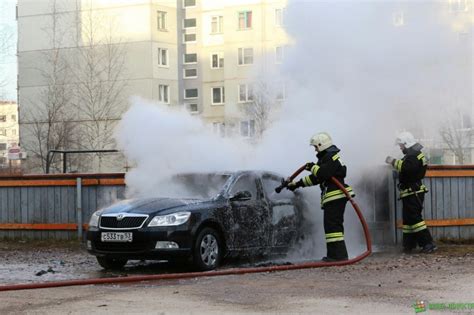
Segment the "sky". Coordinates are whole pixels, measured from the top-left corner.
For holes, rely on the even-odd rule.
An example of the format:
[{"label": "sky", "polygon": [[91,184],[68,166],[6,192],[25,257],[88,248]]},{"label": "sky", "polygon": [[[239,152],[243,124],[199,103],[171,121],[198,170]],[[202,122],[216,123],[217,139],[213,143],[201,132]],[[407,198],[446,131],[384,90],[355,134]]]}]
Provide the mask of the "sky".
[{"label": "sky", "polygon": [[16,0],[0,0],[0,36],[2,36],[5,31],[12,33],[14,37],[12,41],[12,45],[10,51],[5,54],[0,54],[0,80],[7,76],[9,83],[5,86],[0,88],[0,99],[16,100],[16,89],[17,67],[15,54],[16,52],[15,46],[16,38],[16,23],[15,14]]}]

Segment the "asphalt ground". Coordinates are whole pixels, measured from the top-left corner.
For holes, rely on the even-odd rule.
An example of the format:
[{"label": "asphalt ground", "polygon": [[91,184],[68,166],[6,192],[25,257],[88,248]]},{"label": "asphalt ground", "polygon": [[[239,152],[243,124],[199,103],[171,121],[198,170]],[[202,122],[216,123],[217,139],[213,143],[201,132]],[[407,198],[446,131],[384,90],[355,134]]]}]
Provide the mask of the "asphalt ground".
[{"label": "asphalt ground", "polygon": [[[0,292],[0,314],[81,314],[85,313],[114,314],[292,314],[368,314],[415,314],[414,305],[417,301],[424,301],[427,312],[443,314],[474,314],[474,245],[462,245],[444,244],[435,254],[401,254],[398,248],[389,247],[377,252],[358,264],[346,266],[255,274],[192,279],[175,281],[160,281],[118,285],[103,285]],[[187,272],[192,269],[187,265],[173,266],[165,262],[131,261],[121,272],[105,272],[96,262],[94,257],[88,254],[80,244],[73,242],[0,242],[0,284],[25,283],[73,279],[181,272]],[[277,261],[228,261],[224,268],[273,264]]]}]

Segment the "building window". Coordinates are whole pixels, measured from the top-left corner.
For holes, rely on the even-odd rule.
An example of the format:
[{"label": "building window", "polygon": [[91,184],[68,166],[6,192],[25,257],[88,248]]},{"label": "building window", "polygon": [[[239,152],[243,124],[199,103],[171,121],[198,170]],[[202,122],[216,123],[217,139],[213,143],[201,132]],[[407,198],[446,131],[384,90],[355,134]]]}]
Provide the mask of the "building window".
[{"label": "building window", "polygon": [[187,54],[184,54],[184,64],[192,64],[197,63],[197,53],[191,53]]},{"label": "building window", "polygon": [[461,117],[461,128],[464,129],[472,129],[472,123],[471,116],[468,114],[462,114]]},{"label": "building window", "polygon": [[5,143],[0,143],[0,150],[6,150],[7,148],[7,144]]},{"label": "building window", "polygon": [[252,11],[242,11],[244,12],[239,12],[238,15],[239,30],[241,30],[250,29],[252,26]]},{"label": "building window", "polygon": [[224,66],[224,54],[222,53],[215,53],[211,54],[211,68],[214,69],[223,68]]},{"label": "building window", "polygon": [[246,84],[241,84],[237,87],[239,88],[238,94],[239,96],[238,101],[242,103],[245,102],[249,102],[254,100],[253,94],[253,90],[252,85]]},{"label": "building window", "polygon": [[278,26],[283,26],[284,20],[284,9],[282,8],[277,8],[279,9],[275,9],[275,25]]},{"label": "building window", "polygon": [[277,87],[276,98],[278,100],[284,100],[286,96],[286,88],[284,83],[279,83],[278,85],[277,83]]},{"label": "building window", "polygon": [[468,1],[469,0],[449,0],[449,3],[451,12],[466,12],[469,10]]},{"label": "building window", "polygon": [[187,104],[187,108],[190,113],[198,113],[198,104],[194,103],[190,104]]},{"label": "building window", "polygon": [[213,125],[213,132],[216,134],[220,135],[221,137],[225,137],[225,123],[219,122],[214,122]]},{"label": "building window", "polygon": [[223,16],[212,16],[211,19],[211,33],[214,34],[222,33],[223,31]]},{"label": "building window", "polygon": [[275,49],[275,61],[277,64],[281,64],[283,62],[284,54],[284,47],[282,46],[277,46]]},{"label": "building window", "polygon": [[392,17],[393,19],[393,25],[397,27],[405,25],[404,24],[404,16],[403,12],[399,11],[400,12],[395,12]]},{"label": "building window", "polygon": [[16,121],[16,115],[11,115],[11,119],[14,121]]},{"label": "building window", "polygon": [[192,88],[194,89],[185,89],[184,98],[187,99],[197,98],[198,96],[198,89],[196,88]]},{"label": "building window", "polygon": [[212,105],[217,105],[224,104],[225,100],[224,89],[224,87],[213,87],[212,90]]},{"label": "building window", "polygon": [[238,64],[241,65],[246,65],[253,64],[253,48],[239,48],[238,51]]},{"label": "building window", "polygon": [[168,61],[168,49],[160,48],[158,48],[158,65],[162,67],[167,67],[169,66]]},{"label": "building window", "polygon": [[185,44],[186,43],[196,42],[196,34],[194,33],[190,33],[192,34],[183,34]]},{"label": "building window", "polygon": [[249,120],[247,121],[241,121],[240,124],[240,135],[243,137],[254,137],[255,135],[255,121],[253,120]]},{"label": "building window", "polygon": [[166,31],[167,24],[166,15],[167,17],[167,12],[163,11],[157,11],[157,25],[158,30],[162,31]]},{"label": "building window", "polygon": [[17,134],[17,133],[16,129],[12,129],[12,136],[16,136]]},{"label": "building window", "polygon": [[184,78],[186,79],[193,78],[197,78],[197,69],[193,68],[195,69],[184,69]]},{"label": "building window", "polygon": [[0,122],[6,122],[6,117],[8,116],[4,115],[0,115]]},{"label": "building window", "polygon": [[183,28],[195,28],[196,26],[196,18],[191,18],[189,19],[184,19],[183,22]]},{"label": "building window", "polygon": [[0,131],[0,136],[6,136],[7,134],[6,129],[5,128],[1,128]]},{"label": "building window", "polygon": [[184,7],[191,7],[196,6],[196,0],[184,0],[184,4],[183,2]]},{"label": "building window", "polygon": [[159,101],[164,103],[169,104],[169,86],[167,85],[159,85],[159,93],[158,97]]}]

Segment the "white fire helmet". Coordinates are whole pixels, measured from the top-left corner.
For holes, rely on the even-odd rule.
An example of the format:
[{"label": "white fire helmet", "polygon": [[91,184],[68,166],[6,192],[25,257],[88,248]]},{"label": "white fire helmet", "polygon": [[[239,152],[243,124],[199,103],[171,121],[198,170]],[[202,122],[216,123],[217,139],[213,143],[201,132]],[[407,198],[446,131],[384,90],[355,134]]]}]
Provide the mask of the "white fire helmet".
[{"label": "white fire helmet", "polygon": [[404,148],[409,148],[416,144],[417,142],[414,137],[410,132],[404,131],[406,132],[401,132],[396,139],[396,145],[400,145],[402,144],[406,147]]},{"label": "white fire helmet", "polygon": [[332,140],[329,134],[325,132],[321,132],[312,136],[310,140],[310,145],[313,146],[317,147],[320,152],[325,150],[331,146],[333,145]]}]

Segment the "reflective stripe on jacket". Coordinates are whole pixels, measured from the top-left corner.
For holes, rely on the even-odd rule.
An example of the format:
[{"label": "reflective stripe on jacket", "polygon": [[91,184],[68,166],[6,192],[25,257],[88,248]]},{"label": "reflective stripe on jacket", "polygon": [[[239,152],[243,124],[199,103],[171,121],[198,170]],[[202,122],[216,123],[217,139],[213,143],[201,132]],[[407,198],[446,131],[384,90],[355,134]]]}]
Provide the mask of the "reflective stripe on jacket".
[{"label": "reflective stripe on jacket", "polygon": [[403,158],[395,160],[393,164],[394,169],[399,173],[399,179],[400,199],[403,198],[422,193],[427,193],[428,191],[427,187],[423,185],[422,180],[426,173],[428,162],[424,154],[420,151],[423,147],[418,143],[407,149]]},{"label": "reflective stripe on jacket", "polygon": [[427,193],[428,191],[427,187],[423,184],[418,188],[420,189],[416,190],[411,189],[413,188],[401,189],[400,192],[400,198],[404,198],[415,194],[422,193]]},{"label": "reflective stripe on jacket", "polygon": [[340,199],[346,198],[344,192],[338,188],[338,186],[333,183],[331,178],[334,177],[344,185],[352,197],[356,196],[352,188],[344,183],[344,179],[346,175],[346,167],[340,158],[339,150],[336,146],[332,146],[325,151],[318,153],[318,162],[310,170],[311,174],[303,177],[300,182],[302,187],[307,187],[317,185],[319,184],[321,188],[321,204],[322,206],[329,202]]}]

